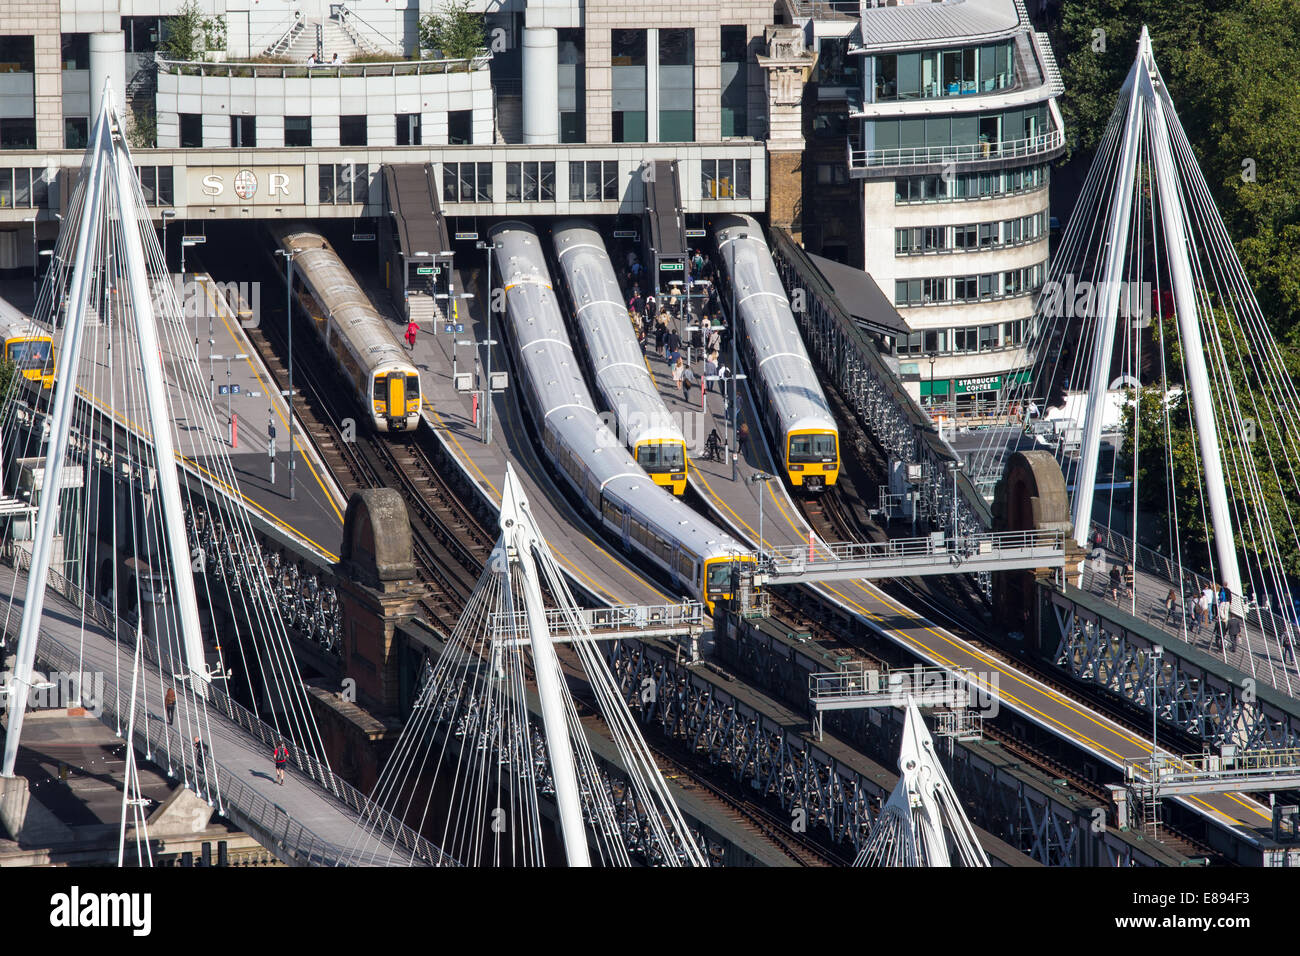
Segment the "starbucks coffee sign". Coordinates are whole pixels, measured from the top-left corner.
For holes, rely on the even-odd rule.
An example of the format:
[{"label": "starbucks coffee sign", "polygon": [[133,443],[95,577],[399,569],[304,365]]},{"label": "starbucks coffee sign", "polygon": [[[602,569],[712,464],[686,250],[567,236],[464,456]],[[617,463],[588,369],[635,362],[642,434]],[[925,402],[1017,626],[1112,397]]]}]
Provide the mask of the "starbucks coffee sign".
[{"label": "starbucks coffee sign", "polygon": [[193,205],[300,205],[304,203],[304,172],[302,166],[251,166],[189,167],[186,173],[188,204]]}]

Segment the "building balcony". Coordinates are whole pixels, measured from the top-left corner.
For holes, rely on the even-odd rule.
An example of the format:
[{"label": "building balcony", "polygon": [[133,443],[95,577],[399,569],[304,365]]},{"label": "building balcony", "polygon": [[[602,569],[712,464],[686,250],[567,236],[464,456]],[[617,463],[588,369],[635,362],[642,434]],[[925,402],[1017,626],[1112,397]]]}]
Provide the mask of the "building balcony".
[{"label": "building balcony", "polygon": [[846,143],[850,176],[862,178],[878,173],[893,174],[902,168],[925,167],[944,167],[954,164],[977,163],[995,165],[1008,161],[1036,158],[1048,158],[1064,150],[1064,132],[1060,129],[1055,129],[1044,133],[1021,139],[959,145],[885,148],[869,149],[856,148],[852,138]]},{"label": "building balcony", "polygon": [[297,79],[422,76],[483,71],[489,68],[491,53],[485,52],[470,59],[430,59],[410,60],[400,59],[332,64],[309,65],[297,62],[251,61],[226,61],[220,62],[167,60],[160,56],[156,57],[159,74],[221,78],[293,78]]}]

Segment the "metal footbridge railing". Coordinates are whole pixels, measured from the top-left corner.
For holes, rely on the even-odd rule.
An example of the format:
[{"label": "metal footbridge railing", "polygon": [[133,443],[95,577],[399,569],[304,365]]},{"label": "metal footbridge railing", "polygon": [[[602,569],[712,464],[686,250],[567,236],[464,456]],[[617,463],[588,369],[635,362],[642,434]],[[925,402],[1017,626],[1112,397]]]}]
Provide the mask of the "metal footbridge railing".
[{"label": "metal footbridge railing", "polygon": [[862,579],[905,577],[941,574],[1064,567],[1064,532],[1039,530],[966,534],[950,538],[940,531],[926,537],[867,543],[814,544],[766,549],[759,555],[760,573],[768,584],[787,584]]}]

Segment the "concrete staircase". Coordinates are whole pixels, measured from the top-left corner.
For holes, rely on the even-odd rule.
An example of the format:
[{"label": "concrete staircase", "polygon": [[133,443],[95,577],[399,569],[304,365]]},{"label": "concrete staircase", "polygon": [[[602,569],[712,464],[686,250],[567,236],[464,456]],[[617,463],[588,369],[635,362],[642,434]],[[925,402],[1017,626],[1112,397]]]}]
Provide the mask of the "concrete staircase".
[{"label": "concrete staircase", "polygon": [[410,293],[407,298],[407,322],[413,321],[419,324],[423,331],[437,331],[441,329],[443,318],[443,314],[436,301],[431,297],[422,293]]},{"label": "concrete staircase", "polygon": [[312,54],[317,51],[318,37],[321,42],[321,63],[328,65],[337,51],[341,62],[348,62],[352,57],[372,51],[359,45],[340,24],[333,20],[328,19],[321,21],[305,21],[304,26],[283,55],[298,63],[305,63]]},{"label": "concrete staircase", "polygon": [[517,80],[494,81],[495,114],[494,119],[495,143],[523,143],[522,93],[521,83]]}]

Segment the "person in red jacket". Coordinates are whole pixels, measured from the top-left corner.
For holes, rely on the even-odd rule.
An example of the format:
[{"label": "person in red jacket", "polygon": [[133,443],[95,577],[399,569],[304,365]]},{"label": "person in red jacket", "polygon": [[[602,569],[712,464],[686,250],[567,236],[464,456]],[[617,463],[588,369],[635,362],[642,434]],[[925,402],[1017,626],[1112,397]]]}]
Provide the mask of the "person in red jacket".
[{"label": "person in red jacket", "polygon": [[419,324],[412,320],[408,325],[406,331],[405,338],[408,344],[410,351],[414,349],[417,334],[419,331]]},{"label": "person in red jacket", "polygon": [[282,739],[276,746],[273,752],[273,758],[275,762],[277,778],[277,783],[282,786],[284,783],[285,768],[288,760],[288,751]]}]

